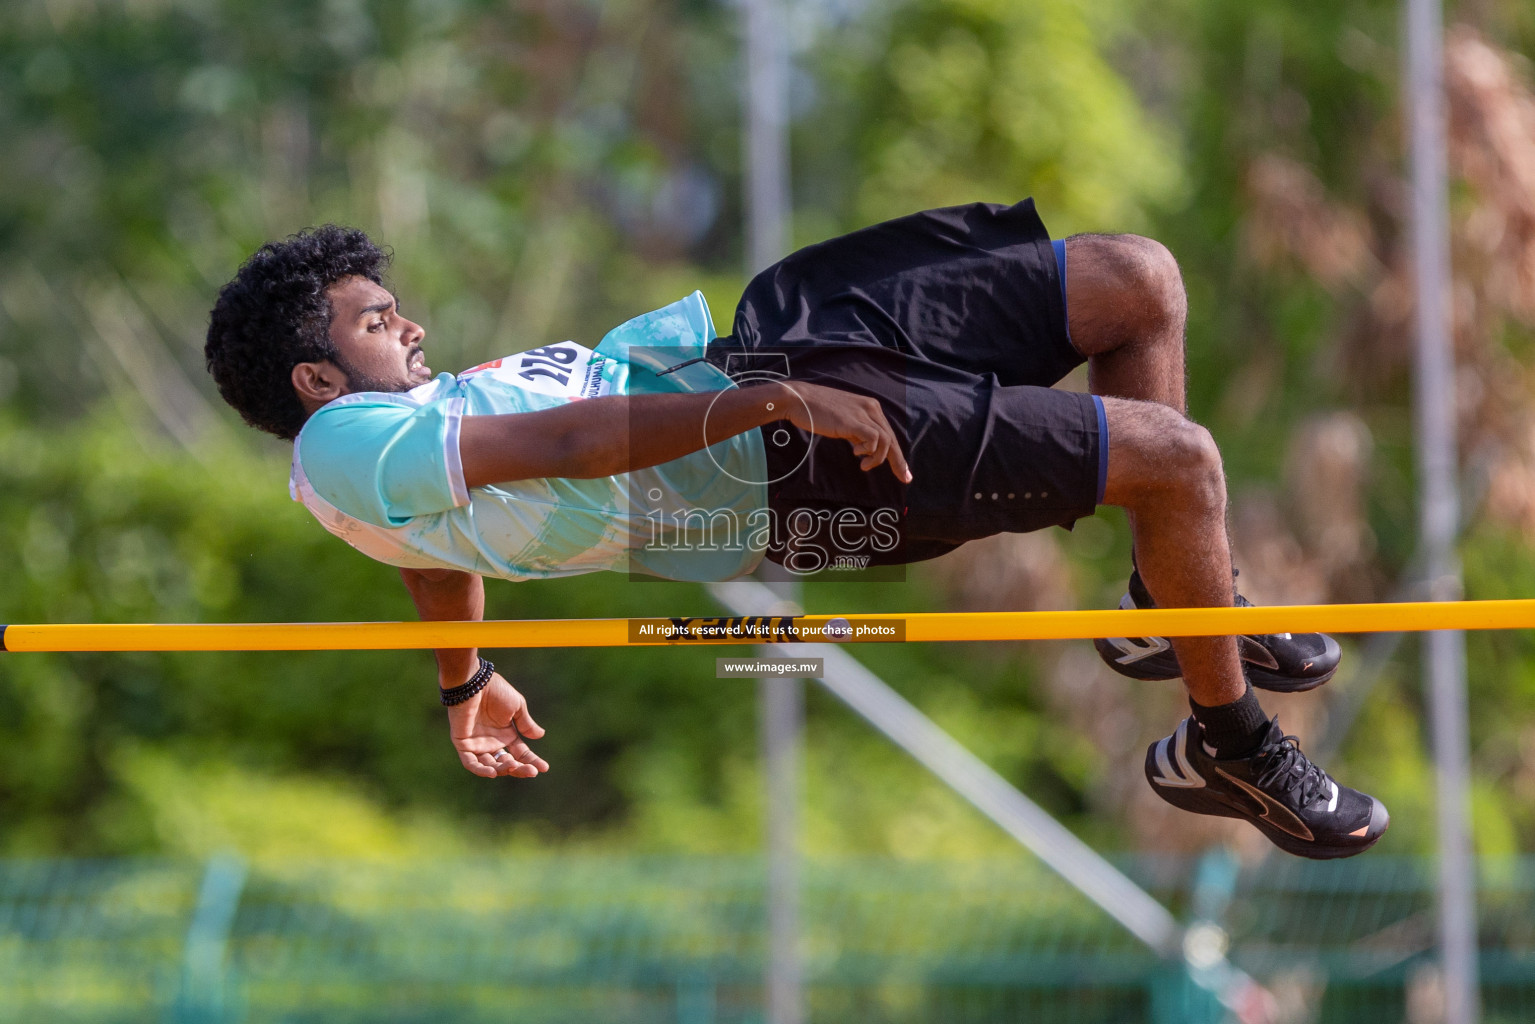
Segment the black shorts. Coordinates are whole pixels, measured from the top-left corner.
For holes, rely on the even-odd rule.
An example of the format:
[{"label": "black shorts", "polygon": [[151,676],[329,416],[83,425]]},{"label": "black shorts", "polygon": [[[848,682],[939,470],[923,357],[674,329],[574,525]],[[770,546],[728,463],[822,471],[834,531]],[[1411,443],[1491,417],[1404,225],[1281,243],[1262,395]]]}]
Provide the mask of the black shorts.
[{"label": "black shorts", "polygon": [[781,377],[832,386],[878,398],[899,439],[914,478],[907,486],[884,465],[865,473],[846,442],[816,437],[783,421],[763,428],[774,533],[768,556],[780,562],[796,546],[870,557],[869,564],[896,564],[934,557],[975,538],[1069,524],[1093,512],[1102,497],[1107,448],[1101,401],[1050,387],[1084,360],[1069,341],[1061,273],[1051,241],[1030,199],[1012,207],[979,204],[928,211],[886,222],[797,251],[751,280],[734,315],[733,334],[711,344],[708,358],[745,385],[753,377]]}]

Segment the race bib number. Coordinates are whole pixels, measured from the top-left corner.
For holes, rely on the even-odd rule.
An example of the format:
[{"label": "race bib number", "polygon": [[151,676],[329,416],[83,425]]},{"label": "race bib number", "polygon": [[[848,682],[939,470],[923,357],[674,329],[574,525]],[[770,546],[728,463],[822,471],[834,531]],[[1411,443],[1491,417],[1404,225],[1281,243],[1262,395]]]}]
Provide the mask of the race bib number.
[{"label": "race bib number", "polygon": [[611,391],[612,383],[604,373],[611,360],[575,342],[567,341],[533,349],[474,367],[464,372],[460,377],[483,374],[524,389],[574,400],[605,395]]}]

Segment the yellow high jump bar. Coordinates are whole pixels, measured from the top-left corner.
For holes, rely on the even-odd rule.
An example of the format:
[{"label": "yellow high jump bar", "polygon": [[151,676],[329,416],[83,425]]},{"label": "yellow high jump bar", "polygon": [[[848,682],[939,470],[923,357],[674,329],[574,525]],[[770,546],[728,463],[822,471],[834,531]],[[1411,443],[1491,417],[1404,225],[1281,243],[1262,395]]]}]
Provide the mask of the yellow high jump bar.
[{"label": "yellow high jump bar", "polygon": [[24,624],[0,626],[0,650],[15,652],[117,651],[277,651],[460,648],[553,648],[735,644],[739,643],[1003,641],[1158,635],[1172,637],[1300,632],[1350,633],[1535,628],[1535,599],[1178,609],[774,616],[730,616],[445,622],[241,623],[217,624]]}]

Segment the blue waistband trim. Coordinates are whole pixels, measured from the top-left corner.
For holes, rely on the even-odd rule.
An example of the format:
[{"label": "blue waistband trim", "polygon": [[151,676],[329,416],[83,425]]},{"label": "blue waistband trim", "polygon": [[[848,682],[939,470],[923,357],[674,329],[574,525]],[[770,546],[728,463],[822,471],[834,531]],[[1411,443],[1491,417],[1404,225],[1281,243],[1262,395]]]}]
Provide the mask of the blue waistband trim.
[{"label": "blue waistband trim", "polygon": [[1063,315],[1063,319],[1066,324],[1066,332],[1067,340],[1070,341],[1069,325],[1069,316],[1067,312],[1067,264],[1065,240],[1052,240],[1051,244],[1057,266]]},{"label": "blue waistband trim", "polygon": [[1096,395],[1092,395],[1098,423],[1098,449],[1097,504],[1102,504],[1105,496],[1108,467],[1109,445],[1109,434],[1104,405],[1102,399]]}]

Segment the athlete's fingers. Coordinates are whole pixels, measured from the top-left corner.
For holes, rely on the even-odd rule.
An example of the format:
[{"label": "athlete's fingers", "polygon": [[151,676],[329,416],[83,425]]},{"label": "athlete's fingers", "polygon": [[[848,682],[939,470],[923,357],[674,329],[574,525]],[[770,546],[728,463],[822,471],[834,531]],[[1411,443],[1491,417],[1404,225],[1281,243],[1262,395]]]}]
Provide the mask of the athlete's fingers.
[{"label": "athlete's fingers", "polygon": [[516,759],[522,763],[531,765],[537,768],[540,773],[549,770],[548,763],[531,750],[524,742],[519,740],[508,744],[507,749]]},{"label": "athlete's fingers", "polygon": [[890,467],[900,481],[910,483],[913,478],[900,447],[899,440],[893,437],[888,455]]},{"label": "athlete's fingers", "polygon": [[478,756],[469,751],[459,750],[457,752],[464,767],[472,773],[480,777],[493,778],[497,776],[497,769],[492,765],[487,766],[480,761]]},{"label": "athlete's fingers", "polygon": [[868,472],[885,461],[887,454],[886,450],[887,440],[881,436],[870,445],[867,453],[861,461],[860,465],[862,470]]},{"label": "athlete's fingers", "polygon": [[513,754],[504,749],[490,754],[484,754],[480,755],[482,762],[488,759],[493,766],[497,774],[503,776],[528,777],[536,776],[539,772],[535,767],[521,763]]},{"label": "athlete's fingers", "polygon": [[912,476],[901,449],[898,437],[881,410],[879,417],[882,430],[882,437],[887,443],[887,448],[884,454],[889,463],[891,469],[899,480],[907,483],[911,482]]},{"label": "athlete's fingers", "polygon": [[911,479],[911,474],[901,450],[898,437],[880,409],[877,414],[881,445],[880,459],[874,465],[888,461],[891,469],[900,480],[909,483]]},{"label": "athlete's fingers", "polygon": [[886,426],[879,436],[878,441],[861,461],[860,465],[862,470],[869,471],[884,463],[888,462],[898,479],[910,483],[911,475],[900,449],[899,443],[893,432]]},{"label": "athlete's fingers", "polygon": [[524,763],[518,756],[508,750],[503,749],[492,754],[499,774],[511,777],[534,777],[539,774],[539,769],[533,764]]},{"label": "athlete's fingers", "polygon": [[533,719],[528,709],[525,699],[513,714],[513,723],[517,731],[523,736],[534,739],[542,738],[546,731]]}]

